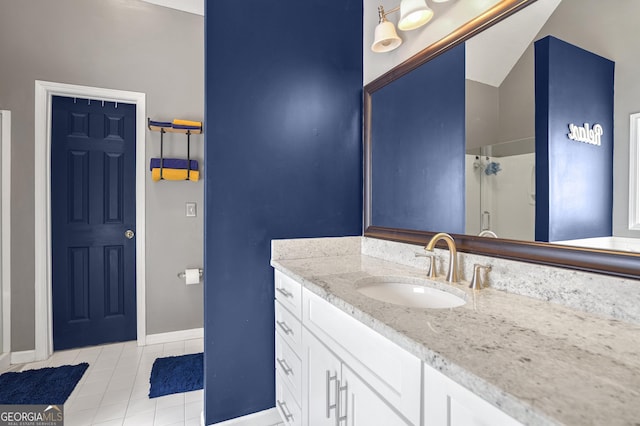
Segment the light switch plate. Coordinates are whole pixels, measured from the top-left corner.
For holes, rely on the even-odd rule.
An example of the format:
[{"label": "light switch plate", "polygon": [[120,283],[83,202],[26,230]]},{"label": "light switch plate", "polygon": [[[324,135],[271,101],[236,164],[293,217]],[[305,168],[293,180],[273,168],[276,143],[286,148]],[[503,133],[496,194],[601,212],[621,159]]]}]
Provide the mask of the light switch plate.
[{"label": "light switch plate", "polygon": [[194,202],[186,202],[186,216],[189,217],[196,217],[196,203]]}]

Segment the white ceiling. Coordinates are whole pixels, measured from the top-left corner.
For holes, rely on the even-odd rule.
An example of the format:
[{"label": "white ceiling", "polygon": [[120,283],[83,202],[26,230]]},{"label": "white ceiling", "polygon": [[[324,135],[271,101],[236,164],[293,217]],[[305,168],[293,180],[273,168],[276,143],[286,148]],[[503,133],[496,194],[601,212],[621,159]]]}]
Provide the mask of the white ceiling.
[{"label": "white ceiling", "polygon": [[183,11],[190,13],[199,15],[204,16],[204,0],[142,0],[150,3]]},{"label": "white ceiling", "polygon": [[543,26],[562,0],[538,0],[529,6],[468,40],[466,44],[466,78],[493,86],[498,88],[527,48],[532,42]]}]

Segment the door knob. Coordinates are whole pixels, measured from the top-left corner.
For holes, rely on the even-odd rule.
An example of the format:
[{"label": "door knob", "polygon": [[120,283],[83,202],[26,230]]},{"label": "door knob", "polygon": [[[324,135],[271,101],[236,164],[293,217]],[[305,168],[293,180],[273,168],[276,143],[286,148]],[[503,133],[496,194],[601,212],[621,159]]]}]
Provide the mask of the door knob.
[{"label": "door knob", "polygon": [[130,230],[126,230],[124,234],[127,239],[131,239],[135,236],[134,231]]}]

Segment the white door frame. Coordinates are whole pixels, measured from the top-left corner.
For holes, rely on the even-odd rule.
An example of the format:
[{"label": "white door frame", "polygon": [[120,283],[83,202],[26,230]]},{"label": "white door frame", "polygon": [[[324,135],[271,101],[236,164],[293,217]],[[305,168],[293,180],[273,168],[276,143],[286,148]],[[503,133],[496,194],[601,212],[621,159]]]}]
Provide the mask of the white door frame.
[{"label": "white door frame", "polygon": [[139,346],[144,345],[146,336],[145,274],[145,171],[146,97],[144,93],[65,84],[35,80],[35,155],[34,161],[35,185],[35,360],[46,360],[53,352],[52,296],[51,291],[51,199],[50,176],[51,142],[51,105],[53,96],[79,97],[132,104],[136,105],[136,291],[137,323],[137,341]]},{"label": "white door frame", "polygon": [[1,237],[2,273],[0,279],[0,303],[2,303],[2,350],[0,350],[0,364],[9,362],[9,354],[11,350],[11,264],[10,256],[11,250],[11,225],[10,221],[11,191],[11,112],[6,110],[0,110],[1,132],[0,136],[2,163],[1,170],[2,176],[0,217]]},{"label": "white door frame", "polygon": [[640,189],[640,113],[635,113],[630,115],[630,140],[629,193],[629,230],[640,230],[640,195],[637,194]]}]

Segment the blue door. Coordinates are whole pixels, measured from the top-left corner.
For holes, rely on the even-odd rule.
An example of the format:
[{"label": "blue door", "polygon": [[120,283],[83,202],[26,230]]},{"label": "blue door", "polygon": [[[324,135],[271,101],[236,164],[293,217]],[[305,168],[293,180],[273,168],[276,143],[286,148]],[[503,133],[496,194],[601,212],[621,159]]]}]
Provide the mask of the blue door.
[{"label": "blue door", "polygon": [[54,96],[52,104],[51,177],[52,279],[53,317],[53,336],[54,350],[136,339],[135,237],[135,105]]}]

